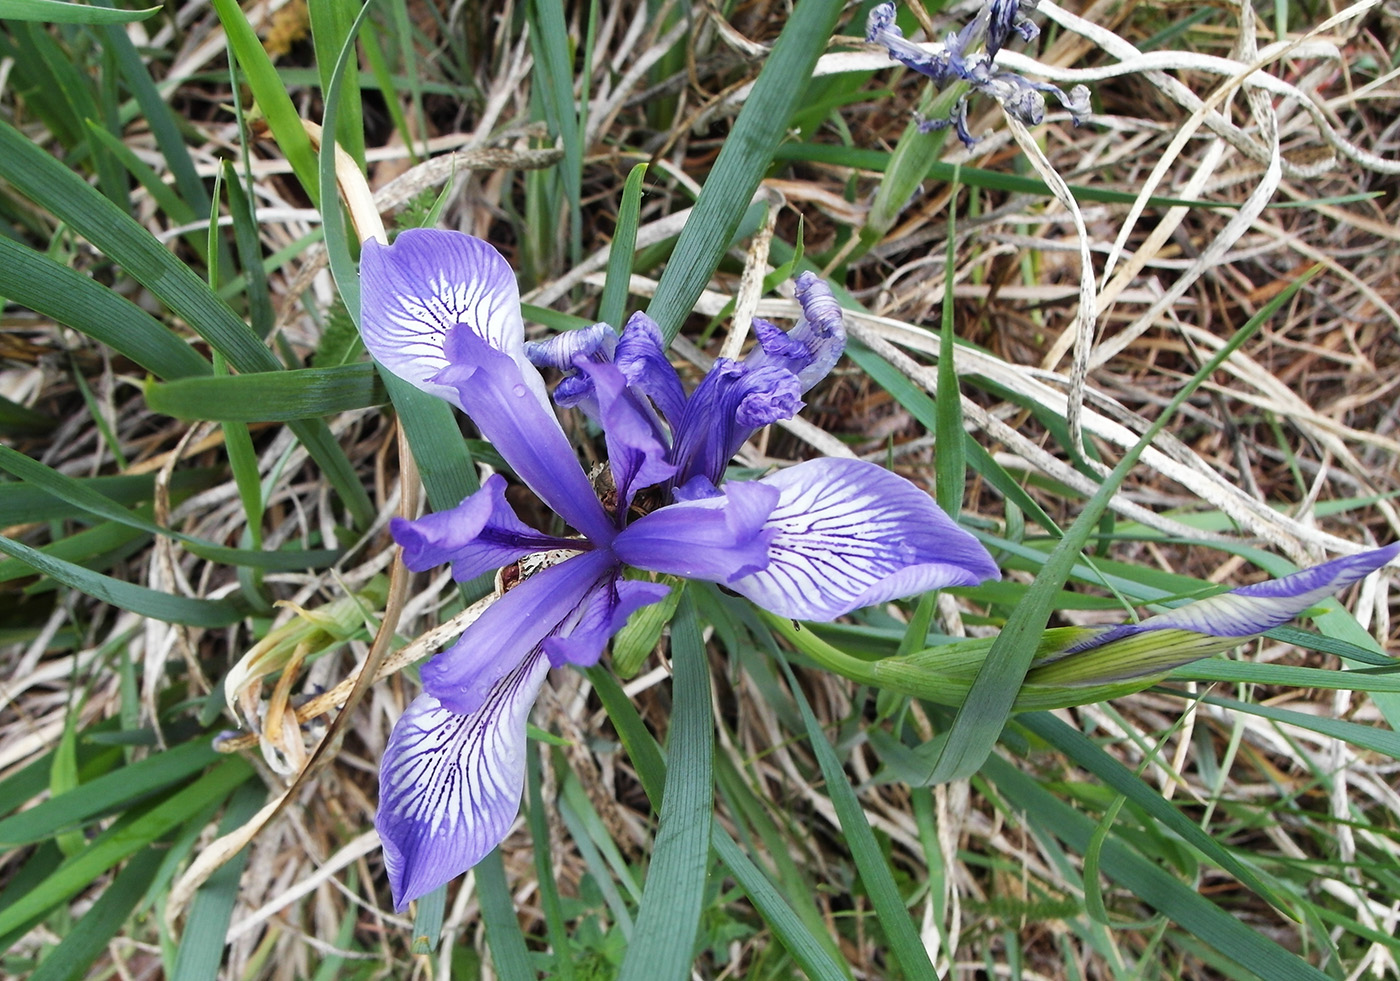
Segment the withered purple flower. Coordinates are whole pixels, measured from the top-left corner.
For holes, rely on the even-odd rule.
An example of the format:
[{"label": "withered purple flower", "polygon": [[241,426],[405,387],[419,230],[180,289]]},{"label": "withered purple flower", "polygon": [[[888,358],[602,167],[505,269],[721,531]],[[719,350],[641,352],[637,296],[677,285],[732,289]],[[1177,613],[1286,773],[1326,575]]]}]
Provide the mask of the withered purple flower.
[{"label": "withered purple flower", "polygon": [[[1038,36],[1038,27],[1024,15],[1020,0],[990,0],[960,32],[948,35],[941,50],[930,51],[905,39],[895,22],[896,5],[884,2],[872,10],[867,22],[867,40],[885,46],[891,58],[924,75],[941,87],[959,80],[967,83],[972,89],[996,100],[1008,114],[1027,125],[1037,125],[1044,119],[1046,93],[1054,95],[1078,123],[1090,112],[1089,91],[1084,85],[1075,86],[1068,94],[1052,83],[1034,82],[1012,72],[998,69],[994,59],[1014,31],[1028,42]],[[926,132],[953,126],[963,144],[970,147],[978,141],[967,128],[968,100],[964,95],[947,118],[922,120],[919,128]]]}]

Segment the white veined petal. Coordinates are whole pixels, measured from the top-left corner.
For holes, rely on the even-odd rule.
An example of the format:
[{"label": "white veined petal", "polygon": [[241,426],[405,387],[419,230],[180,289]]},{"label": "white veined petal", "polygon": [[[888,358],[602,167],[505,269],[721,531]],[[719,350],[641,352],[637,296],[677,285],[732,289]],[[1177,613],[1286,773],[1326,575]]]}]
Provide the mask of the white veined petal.
[{"label": "white veined petal", "polygon": [[971,585],[1000,575],[992,558],[975,538],[950,519],[927,494],[904,479],[870,463],[854,460],[820,459],[797,465],[759,482],[779,489],[781,497],[764,526],[774,531],[767,568],[728,585],[774,613],[798,619],[829,620],[866,605],[949,585]]},{"label": "white veined petal", "polygon": [[526,721],[550,664],[538,650],[496,684],[479,710],[467,716],[452,712],[426,693],[414,700],[394,728],[381,763],[379,808],[376,817],[396,909],[444,884],[472,867],[505,838],[518,812],[525,772]]},{"label": "white veined petal", "polygon": [[525,383],[548,406],[542,381],[524,355],[524,329],[515,274],[501,254],[486,241],[456,231],[412,229],[400,233],[390,247],[375,241],[366,243],[361,264],[362,294],[362,335],[371,354],[391,372],[421,389],[457,405],[456,389],[431,380],[450,363],[443,349],[447,332],[462,323],[494,348],[521,364]]}]

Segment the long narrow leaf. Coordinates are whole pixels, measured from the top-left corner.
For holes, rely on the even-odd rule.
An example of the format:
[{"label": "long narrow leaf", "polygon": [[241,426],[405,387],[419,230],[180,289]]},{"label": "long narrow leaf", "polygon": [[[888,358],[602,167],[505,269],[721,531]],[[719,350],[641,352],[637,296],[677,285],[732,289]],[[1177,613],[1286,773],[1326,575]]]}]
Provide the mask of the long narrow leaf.
[{"label": "long narrow leaf", "polygon": [[253,774],[252,767],[237,757],[224,760],[193,784],[171,796],[139,816],[119,822],[92,842],[84,851],[64,862],[40,884],[0,912],[0,937],[67,899],[94,881],[96,877],[123,859],[150,845],[210,803],[219,801]]},{"label": "long narrow leaf", "polygon": [[[1143,902],[1163,913],[1193,936],[1254,973],[1256,977],[1277,981],[1321,981],[1327,976],[1273,942],[1235,916],[1222,909],[1111,835],[1104,843],[1101,854],[1101,871]],[[985,773],[1020,811],[1038,816],[1032,831],[1050,832],[1080,853],[1087,849],[1096,823],[1055,797],[1004,760],[994,755],[984,763]]]},{"label": "long narrow leaf", "polygon": [[671,630],[675,675],[666,782],[658,831],[633,938],[619,974],[620,981],[684,981],[690,976],[708,872],[713,806],[713,765],[714,739],[708,664],[693,601],[684,594]]},{"label": "long narrow leaf", "polygon": [[677,241],[672,262],[667,263],[647,312],[660,326],[668,342],[675,337],[723,255],[773,157],[802,98],[816,61],[825,49],[844,4],[839,0],[802,0],[792,12],[721,149],[691,215]]},{"label": "long narrow leaf", "polygon": [[245,612],[240,605],[230,600],[211,600],[172,595],[122,581],[47,555],[11,539],[0,535],[0,551],[24,563],[39,572],[97,599],[141,615],[168,622],[211,628],[228,626],[243,618]]},{"label": "long narrow leaf", "polygon": [[146,387],[147,404],[153,411],[181,419],[251,422],[308,419],[380,405],[387,401],[387,395],[371,365],[362,363],[324,368],[308,368],[151,384]]}]

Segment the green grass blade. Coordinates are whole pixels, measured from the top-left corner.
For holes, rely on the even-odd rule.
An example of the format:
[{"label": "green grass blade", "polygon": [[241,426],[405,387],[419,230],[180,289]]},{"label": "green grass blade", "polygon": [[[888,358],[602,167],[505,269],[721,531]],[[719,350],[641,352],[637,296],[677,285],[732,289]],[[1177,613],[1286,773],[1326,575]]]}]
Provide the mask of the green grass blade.
[{"label": "green grass blade", "polygon": [[[355,17],[372,4],[361,4],[351,0],[308,0],[307,5],[317,66],[320,73],[323,94],[329,93],[332,82],[332,73],[338,70],[343,73],[342,91],[337,103],[337,117],[333,130],[337,142],[363,169],[365,150],[363,117],[360,100],[358,65],[353,57],[345,60],[343,69],[338,67],[337,58],[347,46],[353,53],[355,36],[358,32]],[[323,193],[323,202],[336,200]]]},{"label": "green grass blade", "polygon": [[929,779],[932,783],[971,776],[989,755],[1009,716],[1051,612],[1056,594],[1063,586],[1114,493],[1140,457],[1190,395],[1312,277],[1306,274],[1293,282],[1237,331],[1206,364],[1187,381],[1134,445],[1124,455],[1052,551],[1021,604],[1015,608],[978,671],[967,696],[958,711]]},{"label": "green grass blade", "polygon": [[[956,344],[954,290],[945,288],[943,297],[937,382],[938,387],[936,441],[936,499],[943,510],[956,520],[960,510],[965,487],[966,469],[964,450],[964,434],[959,381],[955,366]],[[944,283],[954,283],[956,276],[956,205],[959,184],[956,177],[949,190],[948,229]]]},{"label": "green grass blade", "polygon": [[0,295],[66,325],[106,345],[159,377],[172,379],[205,376],[212,372],[209,363],[149,313],[85,276],[4,236],[0,236]]},{"label": "green grass blade", "polygon": [[621,330],[624,325],[629,283],[633,265],[642,191],[647,168],[647,164],[638,164],[629,172],[618,209],[618,219],[610,247],[609,259],[603,292],[599,301],[599,320]]},{"label": "green grass blade", "polygon": [[183,780],[220,758],[208,740],[197,740],[179,745],[163,752],[123,766],[84,782],[72,791],[52,797],[20,813],[0,821],[0,848],[11,849],[42,841],[60,830],[79,827],[88,822]]},{"label": "green grass blade", "polygon": [[244,72],[244,78],[275,139],[305,191],[315,204],[319,202],[319,188],[316,166],[316,154],[286,87],[252,26],[235,0],[210,0],[225,30],[231,51]]},{"label": "green grass blade", "polygon": [[[50,431],[58,425],[58,421],[49,415],[36,411],[0,395],[0,435],[11,436],[25,436],[42,434]],[[0,296],[5,292],[0,288]]]},{"label": "green grass blade", "polygon": [[850,976],[811,933],[764,872],[746,856],[726,830],[717,825],[712,828],[712,843],[717,855],[737,881],[773,933],[803,969],[807,976],[817,981],[850,981]]},{"label": "green grass blade", "polygon": [[[195,329],[241,373],[278,370],[282,367],[254,333],[195,274],[130,217],[7,123],[0,122],[0,172],[16,189],[63,220],[137,280]],[[374,509],[349,460],[322,423],[297,421],[290,427],[323,470],[358,525],[368,525],[374,520]]]},{"label": "green grass blade", "polygon": [[1178,668],[1170,675],[1173,680],[1246,684],[1373,692],[1400,692],[1400,666],[1392,666],[1378,671],[1324,669],[1211,658]]},{"label": "green grass blade", "polygon": [[[1235,916],[1217,906],[1112,835],[1105,842],[1101,852],[1101,871],[1142,901],[1166,915],[1188,933],[1261,977],[1274,981],[1321,981],[1327,976],[1273,942]],[[1037,816],[1031,830],[1042,835],[1051,834],[1082,854],[1088,847],[1096,823],[1051,794],[1007,762],[994,755],[985,762],[984,772],[1019,811]]]},{"label": "green grass blade", "polygon": [[[239,893],[239,883],[248,858],[248,848],[244,847],[215,872],[195,894],[190,905],[174,966],[170,976],[171,981],[217,981],[227,934]],[[249,781],[235,790],[219,827],[220,836],[232,832],[250,820],[262,806],[267,795],[265,788],[257,781]]]},{"label": "green grass blade", "polygon": [[531,965],[528,951],[517,918],[514,900],[507,883],[499,848],[492,850],[474,869],[482,916],[496,974],[505,981],[535,981],[537,973]]},{"label": "green grass blade", "polygon": [[822,729],[792,669],[785,660],[780,662],[787,680],[789,689],[799,708],[811,747],[823,774],[826,792],[835,810],[851,854],[893,955],[906,976],[913,978],[933,978],[937,975],[896,884],[893,873],[867,821],[860,802],[848,781],[837,756]]},{"label": "green grass blade", "polygon": [[1101,780],[1105,785],[1142,810],[1168,830],[1179,836],[1208,860],[1232,875],[1278,909],[1287,912],[1290,907],[1287,896],[1262,879],[1255,870],[1238,859],[1129,769],[1097,746],[1088,738],[1064,722],[1047,713],[1036,712],[1020,715],[1016,721]]},{"label": "green grass blade", "polygon": [[623,744],[652,807],[656,808],[661,804],[666,774],[666,763],[658,745],[633,704],[611,673],[601,668],[595,667],[585,671]]},{"label": "green grass blade", "polygon": [[1279,708],[1275,706],[1243,702],[1232,698],[1209,695],[1202,698],[1204,702],[1315,732],[1395,759],[1400,761],[1400,734],[1394,730]]},{"label": "green grass blade", "polygon": [[582,141],[580,137],[578,112],[574,104],[572,54],[562,0],[530,0],[526,9],[530,22],[529,40],[541,82],[538,90],[552,134],[560,139],[564,152],[560,175],[565,196],[569,206],[569,245],[571,261],[577,262],[582,254],[581,186],[582,180]]},{"label": "green grass blade", "polygon": [[47,23],[98,24],[128,23],[148,19],[163,8],[159,6],[129,10],[90,6],[86,4],[63,2],[59,0],[0,0],[0,20],[26,21]]},{"label": "green grass blade", "polygon": [[799,106],[816,61],[825,48],[844,4],[839,0],[805,0],[795,6],[721,149],[661,278],[647,312],[660,326],[667,341],[673,340],[715,270],[787,131],[788,122]]},{"label": "green grass blade", "polygon": [[250,321],[257,336],[265,338],[272,332],[275,317],[267,275],[264,267],[257,220],[252,199],[244,188],[231,164],[225,164],[224,181],[229,197],[229,209],[232,219],[239,262],[243,272]]},{"label": "green grass blade", "polygon": [[[951,183],[956,177],[962,184],[988,190],[1053,197],[1049,187],[1040,179],[931,160],[923,177],[944,183]],[[820,163],[877,171],[887,171],[892,159],[892,153],[877,150],[808,143],[784,143],[774,154],[774,160]],[[1131,204],[1138,198],[1135,193],[1088,186],[1069,184],[1070,190],[1078,201]],[[1231,208],[1239,205],[1226,201],[1208,201],[1154,196],[1150,200],[1149,207]]]},{"label": "green grass blade", "polygon": [[[22,524],[59,520],[84,516],[84,511],[40,488],[17,482],[0,482],[0,513],[5,514],[7,522]],[[77,483],[94,490],[118,504],[129,505],[153,499],[154,475],[140,474],[79,479]],[[206,488],[217,482],[216,473],[209,470],[177,471],[171,483],[171,490],[179,495]]]},{"label": "green grass blade", "polygon": [[324,368],[309,368],[148,384],[146,388],[147,405],[155,412],[181,419],[250,422],[307,419],[367,408],[385,403],[388,397],[371,364],[361,363]]},{"label": "green grass blade", "polygon": [[573,953],[555,874],[548,820],[541,784],[541,756],[538,742],[531,740],[527,745],[527,772],[529,804],[527,817],[533,842],[534,859],[540,894],[540,904],[545,917],[546,931],[554,961],[549,975],[562,981],[574,981]]},{"label": "green grass blade", "polygon": [[121,507],[77,480],[60,473],[8,447],[0,445],[0,468],[88,513],[154,534],[164,535],[181,542],[197,554],[229,564],[245,565],[280,571],[292,571],[333,562],[341,553],[337,550],[277,552],[230,548],[169,529]]},{"label": "green grass blade", "polygon": [[102,895],[64,936],[62,942],[48,954],[29,977],[29,981],[67,981],[84,977],[95,960],[105,952],[109,941],[116,935],[141,901],[160,868],[164,855],[162,849],[150,848],[136,853],[131,860],[103,891]]},{"label": "green grass blade", "polygon": [[196,169],[180,128],[180,121],[160,93],[141,54],[121,26],[111,25],[102,29],[106,50],[114,53],[121,76],[139,108],[144,122],[154,136],[164,163],[170,170],[184,205],[195,215],[208,213],[212,199]]},{"label": "green grass blade", "polygon": [[229,600],[212,600],[172,595],[122,581],[47,555],[4,536],[0,536],[0,551],[57,581],[104,602],[132,612],[166,622],[213,628],[228,626],[242,619],[244,611],[241,605]]},{"label": "green grass blade", "polygon": [[240,758],[226,758],[197,781],[139,815],[123,819],[93,841],[83,852],[64,862],[38,885],[0,912],[0,936],[6,935],[34,917],[45,913],[89,885],[101,874],[125,858],[150,845],[212,802],[220,800],[254,774],[252,768]]},{"label": "green grass blade", "polygon": [[711,712],[709,669],[693,600],[683,595],[672,629],[672,649],[675,674],[666,781],[657,835],[632,942],[623,961],[618,981],[684,981],[690,977],[708,873],[713,807],[713,771],[714,733]]}]

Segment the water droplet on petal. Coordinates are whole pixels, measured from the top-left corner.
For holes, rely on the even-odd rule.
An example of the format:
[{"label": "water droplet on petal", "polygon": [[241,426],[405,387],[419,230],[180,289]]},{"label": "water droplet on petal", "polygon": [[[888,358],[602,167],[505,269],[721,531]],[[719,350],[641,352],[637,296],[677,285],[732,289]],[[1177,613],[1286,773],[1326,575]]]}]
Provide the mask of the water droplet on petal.
[{"label": "water droplet on petal", "polygon": [[513,393],[516,397],[521,398],[525,397],[527,393],[525,386],[521,384],[517,384],[513,386]]}]

